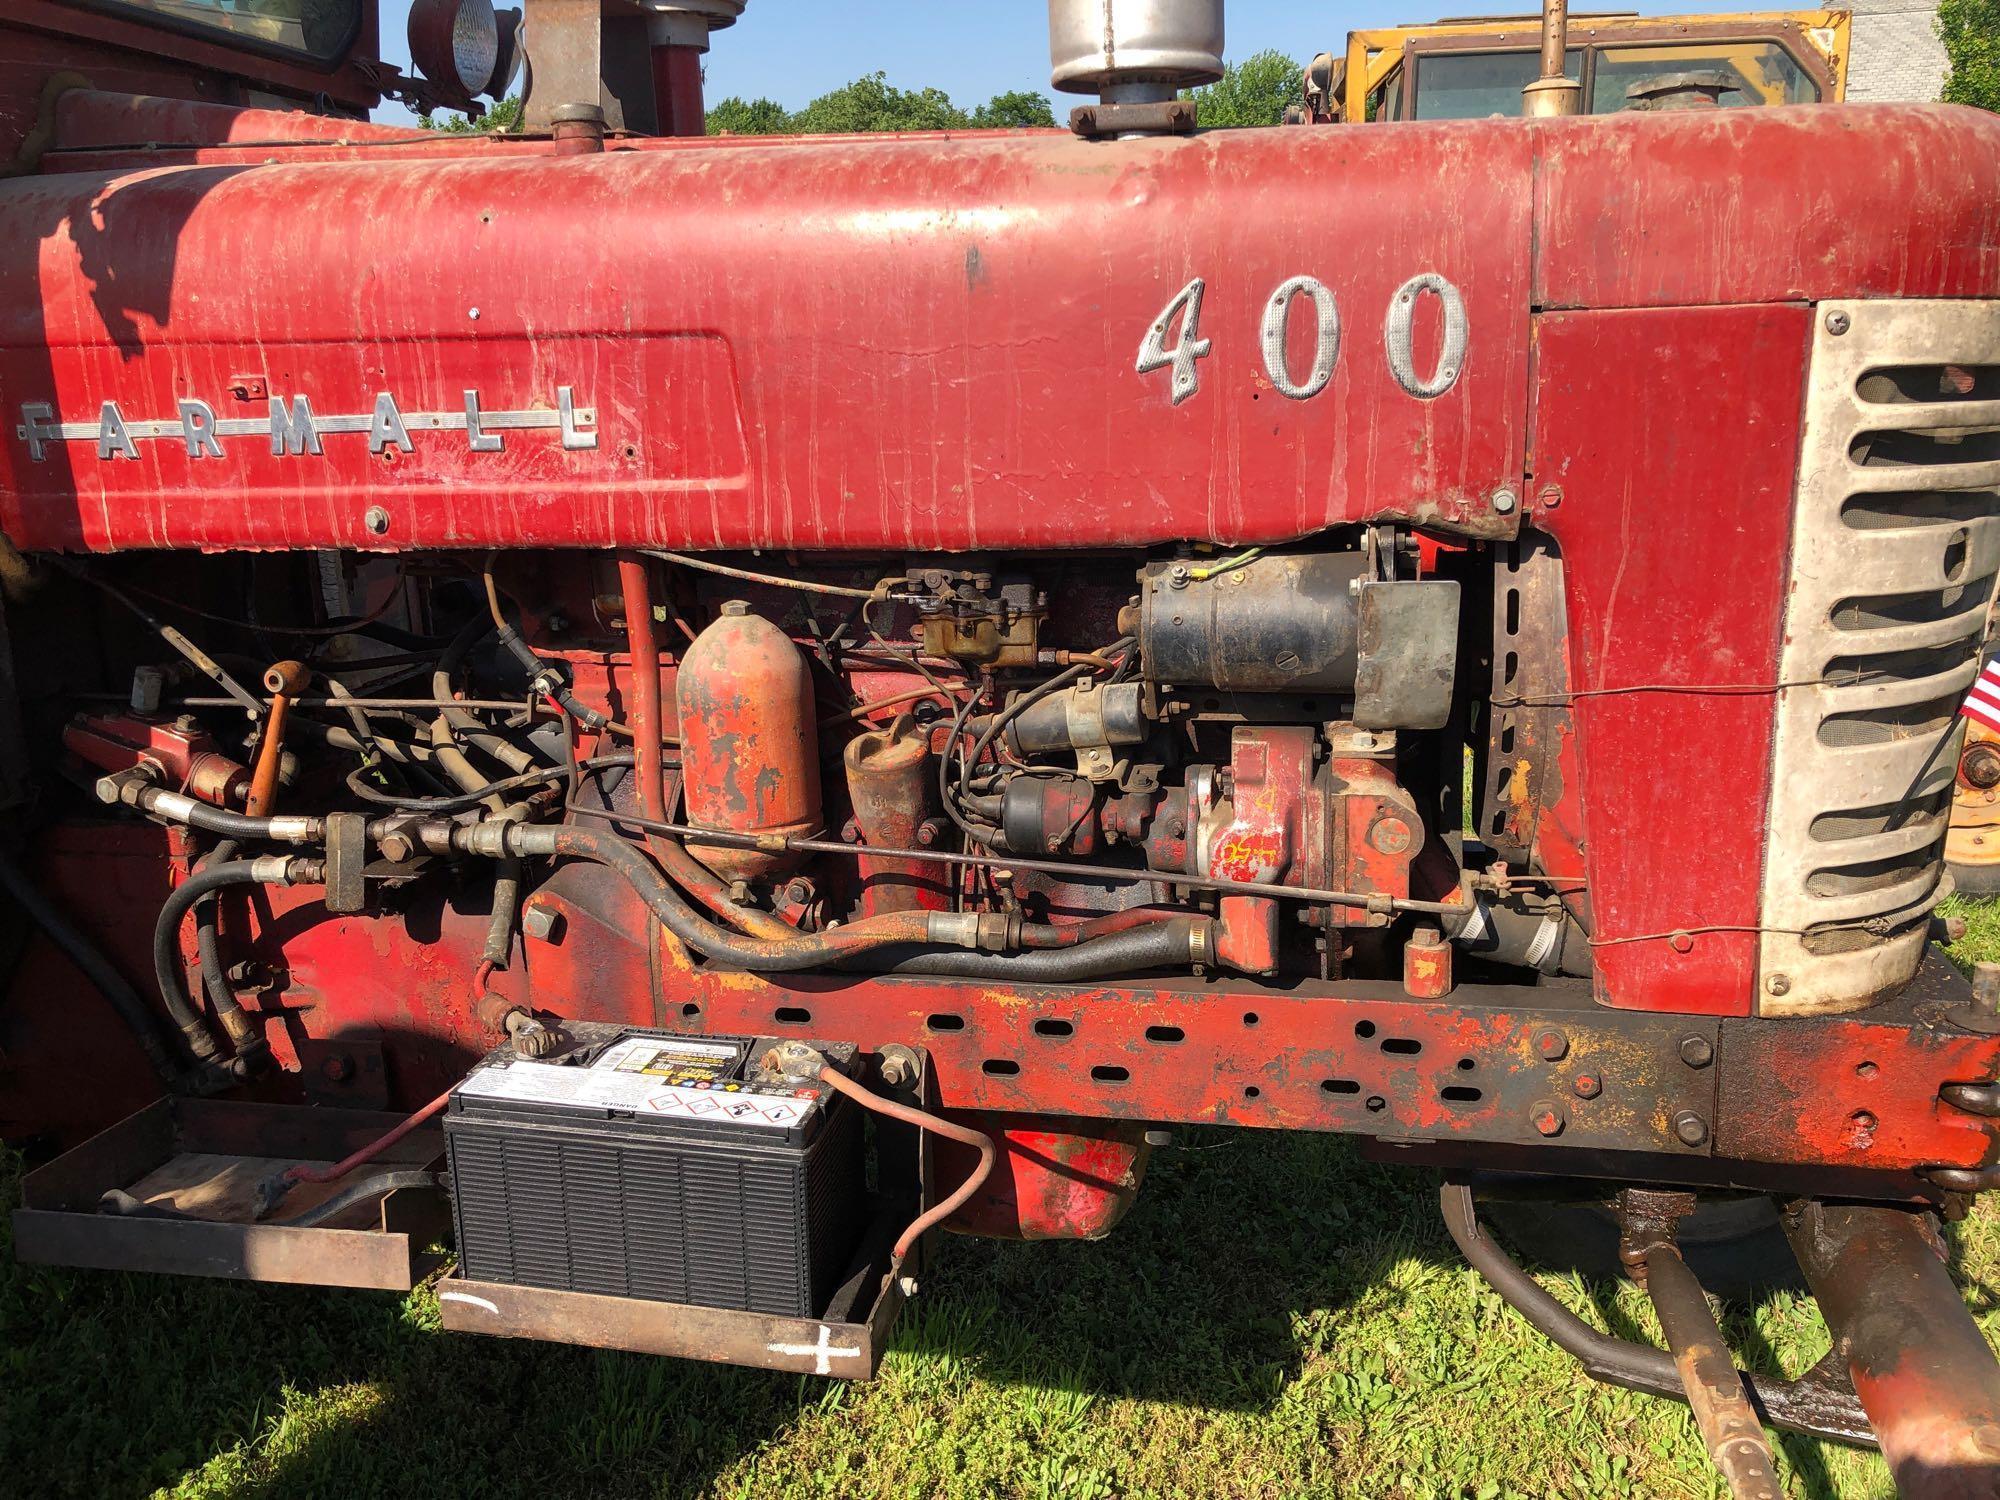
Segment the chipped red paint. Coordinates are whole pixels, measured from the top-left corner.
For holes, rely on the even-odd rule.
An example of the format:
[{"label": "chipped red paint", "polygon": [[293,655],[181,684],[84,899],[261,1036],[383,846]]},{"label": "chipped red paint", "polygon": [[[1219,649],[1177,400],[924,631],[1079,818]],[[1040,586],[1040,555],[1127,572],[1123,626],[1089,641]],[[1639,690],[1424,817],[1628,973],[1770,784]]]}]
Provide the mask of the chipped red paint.
[{"label": "chipped red paint", "polygon": [[[979,1117],[979,1126],[993,1136],[1000,1153],[994,1173],[947,1225],[959,1232],[1008,1239],[1098,1239],[1110,1233],[1137,1197],[1150,1151],[1143,1141],[1144,1127],[1136,1123],[1005,1114]],[[972,1150],[941,1137],[937,1141],[936,1176],[941,1182],[954,1183],[965,1178],[976,1160]]]}]

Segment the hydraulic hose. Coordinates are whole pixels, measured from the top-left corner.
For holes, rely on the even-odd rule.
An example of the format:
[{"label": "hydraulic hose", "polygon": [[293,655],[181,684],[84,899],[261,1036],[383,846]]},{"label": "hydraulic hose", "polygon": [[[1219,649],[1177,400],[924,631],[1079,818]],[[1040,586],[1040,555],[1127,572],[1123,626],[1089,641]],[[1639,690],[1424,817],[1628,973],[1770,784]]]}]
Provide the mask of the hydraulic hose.
[{"label": "hydraulic hose", "polygon": [[945,914],[918,912],[886,913],[813,935],[790,929],[784,938],[758,938],[726,931],[697,912],[643,852],[619,837],[573,826],[487,824],[451,829],[451,847],[491,857],[550,856],[584,859],[606,866],[623,878],[656,917],[680,941],[711,958],[756,972],[789,972],[834,965],[878,949],[927,944],[934,941],[932,922]]},{"label": "hydraulic hose", "polygon": [[1050,949],[1069,948],[1094,939],[1190,915],[1184,909],[1155,907],[1134,907],[1065,925],[1029,924],[1022,929],[1022,945],[1032,949]]},{"label": "hydraulic hose", "polygon": [[973,1147],[979,1154],[979,1163],[955,1191],[910,1222],[895,1243],[891,1254],[891,1276],[899,1270],[910,1250],[927,1230],[950,1217],[984,1184],[996,1164],[997,1154],[992,1137],[981,1131],[878,1095],[829,1065],[820,1069],[818,1079],[870,1111]]},{"label": "hydraulic hose", "polygon": [[[261,1069],[270,1059],[268,1042],[241,1005],[228,980],[221,954],[219,936],[220,896],[200,901],[194,909],[200,975],[211,1005],[238,1058],[245,1060],[248,1067]],[[223,840],[202,861],[201,869],[233,862],[240,847],[234,840]]]},{"label": "hydraulic hose", "polygon": [[756,972],[789,972],[853,963],[896,973],[941,973],[1029,982],[1057,983],[1146,968],[1174,968],[1208,960],[1213,950],[1210,919],[1187,917],[1169,919],[1062,948],[1014,954],[964,952],[977,921],[962,914],[914,911],[879,914],[816,935],[794,931],[779,939],[755,938],[726,931],[699,914],[644,853],[622,838],[575,826],[497,824],[491,822],[439,830],[451,849],[496,858],[527,856],[579,858],[602,864],[621,876],[663,925],[685,944],[714,959]]},{"label": "hydraulic hose", "polygon": [[[440,702],[440,719],[447,727],[444,739],[460,738],[505,766],[511,774],[520,775],[535,767],[536,761],[532,755],[490,731],[468,711],[450,705],[456,690],[457,670],[476,643],[495,628],[491,621],[476,618],[457,633],[438,662],[432,677],[433,696]],[[439,742],[439,733],[434,729],[432,737],[434,748]]]},{"label": "hydraulic hose", "polygon": [[172,1091],[181,1088],[182,1077],[160,1033],[155,1014],[128,981],[4,849],[0,851],[0,884],[49,940],[100,993],[134,1037],[156,1075]]},{"label": "hydraulic hose", "polygon": [[873,950],[850,959],[851,965],[896,974],[944,975],[1030,984],[1074,982],[1143,970],[1186,968],[1190,963],[1205,960],[1212,951],[1211,919],[1181,915],[1081,942],[1071,947],[1008,953],[976,953],[945,949],[900,955]]},{"label": "hydraulic hose", "polygon": [[[310,872],[314,862],[277,855],[255,859],[212,863],[194,872],[167,897],[155,926],[153,949],[155,975],[165,1006],[195,1059],[204,1064],[220,1061],[218,1048],[187,994],[179,946],[180,925],[193,907],[211,894],[230,887],[252,884],[292,884]],[[239,1055],[228,1068],[239,1075],[249,1072],[250,1059]]]}]

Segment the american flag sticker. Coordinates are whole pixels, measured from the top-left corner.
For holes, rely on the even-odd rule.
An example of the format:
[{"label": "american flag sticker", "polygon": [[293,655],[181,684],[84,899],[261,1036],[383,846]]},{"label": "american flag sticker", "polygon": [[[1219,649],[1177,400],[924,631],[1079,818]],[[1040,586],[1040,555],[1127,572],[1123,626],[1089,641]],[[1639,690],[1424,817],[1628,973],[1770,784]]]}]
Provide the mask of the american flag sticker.
[{"label": "american flag sticker", "polygon": [[1986,662],[1970,690],[1961,710],[1964,715],[1996,731],[2000,731],[2000,656]]}]

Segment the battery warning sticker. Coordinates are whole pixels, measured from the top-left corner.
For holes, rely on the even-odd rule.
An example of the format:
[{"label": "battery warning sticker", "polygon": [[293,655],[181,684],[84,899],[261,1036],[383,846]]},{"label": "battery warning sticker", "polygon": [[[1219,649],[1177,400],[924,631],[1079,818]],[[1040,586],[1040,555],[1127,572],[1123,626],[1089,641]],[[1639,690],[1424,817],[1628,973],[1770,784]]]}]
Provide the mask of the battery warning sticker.
[{"label": "battery warning sticker", "polygon": [[676,1085],[699,1085],[712,1083],[731,1075],[742,1054],[741,1045],[643,1038],[631,1038],[607,1050],[592,1066],[618,1072],[643,1074]]},{"label": "battery warning sticker", "polygon": [[461,1095],[592,1109],[610,1108],[639,1114],[785,1130],[802,1123],[816,1106],[815,1099],[722,1090],[715,1082],[732,1071],[741,1054],[739,1046],[634,1038],[610,1048],[586,1069],[522,1059],[477,1070],[455,1091]]}]

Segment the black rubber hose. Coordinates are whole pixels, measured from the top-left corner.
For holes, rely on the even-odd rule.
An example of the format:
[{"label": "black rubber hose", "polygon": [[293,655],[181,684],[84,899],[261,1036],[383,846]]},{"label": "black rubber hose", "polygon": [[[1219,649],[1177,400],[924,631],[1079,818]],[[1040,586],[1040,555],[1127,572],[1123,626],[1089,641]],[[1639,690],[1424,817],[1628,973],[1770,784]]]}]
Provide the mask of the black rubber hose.
[{"label": "black rubber hose", "polygon": [[[199,967],[203,984],[217,1019],[227,1034],[237,1058],[251,1068],[260,1069],[271,1061],[268,1042],[255,1022],[243,1008],[228,979],[220,949],[219,930],[220,904],[219,895],[200,901],[194,909]],[[232,839],[218,843],[198,868],[209,868],[234,861],[240,845]]]},{"label": "black rubber hose", "polygon": [[154,1072],[170,1090],[178,1090],[183,1082],[161,1034],[155,1013],[130,983],[48,897],[5,850],[0,850],[0,883],[49,940],[100,993],[136,1039]]},{"label": "black rubber hose", "polygon": [[[219,1048],[194,1007],[187,993],[179,945],[180,926],[192,907],[214,893],[235,886],[263,883],[254,860],[209,863],[197,870],[168,896],[155,925],[153,949],[156,981],[167,1009],[195,1058],[204,1063],[219,1059]],[[235,1071],[248,1072],[249,1060],[239,1056]]]},{"label": "black rubber hose", "polygon": [[1151,969],[1186,969],[1195,950],[1195,929],[1208,923],[1205,917],[1171,918],[1087,941],[1065,949],[1041,949],[1009,953],[983,953],[950,949],[897,954],[889,949],[861,954],[848,961],[849,966],[893,974],[944,975],[1032,984],[1072,982]]},{"label": "black rubber hose", "polygon": [[[453,736],[480,750],[517,775],[528,771],[536,765],[534,756],[492,732],[467,710],[444,706],[439,712]],[[455,636],[438,662],[432,678],[433,696],[443,705],[448,704],[454,695],[457,672],[473,646],[496,628],[490,620],[476,617]]]},{"label": "black rubber hose", "polygon": [[[1472,1187],[1449,1182],[1440,1189],[1440,1213],[1459,1251],[1503,1299],[1539,1332],[1577,1360],[1592,1378],[1627,1388],[1685,1401],[1687,1393],[1672,1355],[1599,1332],[1574,1315],[1516,1264],[1479,1223]],[[1854,1392],[1741,1374],[1753,1404],[1768,1424],[1863,1446],[1876,1446],[1872,1427]]]},{"label": "black rubber hose", "polygon": [[[582,858],[607,866],[624,879],[659,921],[682,942],[713,959],[756,972],[788,972],[860,962],[893,964],[892,972],[933,972],[1055,982],[1132,969],[1187,966],[1196,950],[1198,918],[1169,920],[1062,949],[1041,950],[1013,955],[981,954],[931,943],[929,912],[893,912],[870,917],[822,933],[759,939],[727,931],[699,915],[647,855],[621,838],[569,825],[553,827],[510,828],[510,848],[525,854]],[[457,847],[469,847],[480,829],[458,829]],[[886,950],[895,952],[892,959],[875,958]],[[935,968],[900,967],[935,962]]]}]

